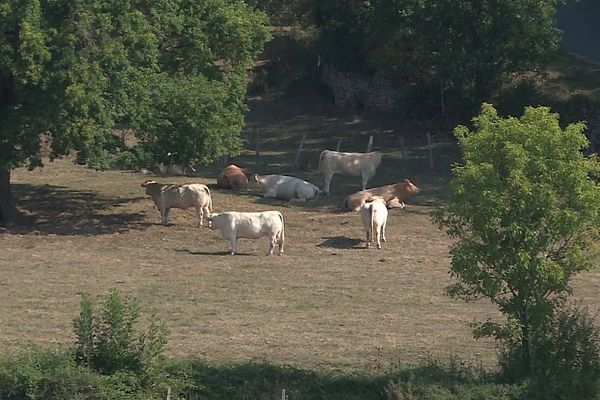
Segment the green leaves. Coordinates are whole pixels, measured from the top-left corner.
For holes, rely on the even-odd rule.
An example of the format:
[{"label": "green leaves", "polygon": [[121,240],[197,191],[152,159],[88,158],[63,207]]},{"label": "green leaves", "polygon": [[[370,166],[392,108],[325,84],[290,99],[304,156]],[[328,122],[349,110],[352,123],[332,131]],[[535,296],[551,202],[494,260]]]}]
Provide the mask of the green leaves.
[{"label": "green leaves", "polygon": [[[434,215],[434,220],[458,241],[451,248],[452,261],[451,274],[459,281],[447,289],[450,296],[468,299],[485,297],[496,304],[506,316],[519,322],[521,329],[529,333],[542,332],[540,324],[552,315],[554,309],[570,292],[569,283],[574,275],[591,267],[589,253],[599,238],[600,214],[600,185],[590,177],[598,167],[598,160],[583,157],[581,151],[586,145],[582,124],[573,124],[563,129],[559,126],[559,116],[544,107],[527,107],[522,117],[501,118],[490,104],[484,104],[479,115],[473,121],[475,131],[460,126],[454,130],[464,157],[464,164],[455,166],[448,206]],[[479,334],[494,334],[502,330],[479,328]]]}]

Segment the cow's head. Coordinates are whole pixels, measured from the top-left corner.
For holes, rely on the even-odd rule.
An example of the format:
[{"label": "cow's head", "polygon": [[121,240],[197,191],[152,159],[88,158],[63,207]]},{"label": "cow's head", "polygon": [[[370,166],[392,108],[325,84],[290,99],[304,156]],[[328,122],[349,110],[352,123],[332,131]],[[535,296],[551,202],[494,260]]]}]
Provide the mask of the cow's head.
[{"label": "cow's head", "polygon": [[147,187],[151,185],[156,184],[157,182],[153,180],[148,180],[144,181],[141,185],[141,187]]},{"label": "cow's head", "polygon": [[418,193],[420,192],[420,188],[419,188],[415,185],[408,179],[405,179],[403,185],[404,188],[407,194],[413,195]]}]

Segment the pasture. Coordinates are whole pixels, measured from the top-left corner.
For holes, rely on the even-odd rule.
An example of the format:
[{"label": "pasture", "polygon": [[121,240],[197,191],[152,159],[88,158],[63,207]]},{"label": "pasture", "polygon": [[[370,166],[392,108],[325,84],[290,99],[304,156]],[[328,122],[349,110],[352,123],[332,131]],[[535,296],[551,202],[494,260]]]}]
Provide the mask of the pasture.
[{"label": "pasture", "polygon": [[[71,159],[57,160],[36,171],[18,170],[12,176],[20,210],[32,221],[28,224],[0,231],[0,347],[6,353],[18,352],[30,344],[48,347],[69,345],[73,341],[72,320],[78,313],[80,292],[103,297],[111,287],[138,298],[145,314],[156,311],[170,329],[168,355],[196,356],[218,364],[254,360],[314,369],[348,371],[385,368],[392,364],[412,364],[429,357],[444,359],[454,356],[466,362],[494,366],[496,352],[493,341],[473,340],[469,323],[495,316],[493,306],[484,302],[467,304],[444,297],[443,289],[449,282],[449,238],[431,223],[429,213],[442,203],[449,176],[448,164],[454,159],[451,149],[440,143],[436,148],[436,173],[429,172],[424,148],[408,140],[411,160],[401,160],[393,128],[376,117],[335,112],[317,104],[299,104],[277,98],[252,100],[245,133],[249,147],[236,162],[262,173],[289,173],[322,185],[314,164],[318,150],[335,145],[338,135],[345,135],[342,150],[361,150],[369,134],[375,135],[374,149],[385,151],[384,164],[369,187],[411,178],[423,191],[407,201],[406,210],[391,210],[383,250],[364,249],[364,234],[358,213],[340,212],[343,197],[360,189],[360,178],[333,177],[332,196],[301,205],[265,199],[252,192],[239,193],[213,188],[218,168],[202,169],[197,177],[164,177],[124,171],[95,171],[73,164]],[[266,257],[267,239],[238,241],[239,256],[229,256],[229,245],[217,231],[197,227],[193,210],[172,210],[168,227],[161,226],[159,213],[140,185],[148,177],[163,182],[198,182],[210,185],[215,211],[243,211],[280,210],[286,221],[286,255]],[[600,274],[592,271],[575,280],[575,297],[597,310]],[[307,133],[306,151],[302,158],[306,171],[295,171],[291,166],[301,133]],[[255,166],[252,141],[258,131],[261,135],[261,163]]]}]

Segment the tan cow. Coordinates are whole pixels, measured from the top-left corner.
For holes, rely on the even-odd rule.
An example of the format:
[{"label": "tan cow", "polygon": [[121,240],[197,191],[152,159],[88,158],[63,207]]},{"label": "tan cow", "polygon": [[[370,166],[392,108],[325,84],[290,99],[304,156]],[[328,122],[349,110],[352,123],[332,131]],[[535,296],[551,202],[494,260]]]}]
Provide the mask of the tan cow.
[{"label": "tan cow", "polygon": [[221,188],[228,189],[232,188],[237,190],[244,189],[248,189],[248,179],[246,174],[249,172],[245,169],[233,164],[231,164],[224,168],[218,176],[217,179],[217,186]]},{"label": "tan cow", "polygon": [[284,231],[284,220],[282,214],[278,211],[264,211],[262,212],[228,212],[212,214],[209,218],[211,229],[217,229],[221,231],[223,235],[231,243],[231,255],[235,255],[237,251],[237,238],[244,238],[257,239],[265,236],[269,236],[270,248],[267,255],[272,255],[276,244],[279,246],[279,255],[283,255],[283,250],[285,238]]},{"label": "tan cow", "polygon": [[404,182],[400,183],[373,188],[357,192],[350,195],[344,200],[344,208],[353,211],[358,211],[366,201],[375,196],[383,198],[386,203],[387,208],[404,208],[404,200],[409,197],[418,193],[421,190],[409,180],[405,178]]},{"label": "tan cow", "polygon": [[373,241],[376,241],[378,249],[381,249],[381,241],[386,242],[385,231],[387,221],[388,213],[385,200],[381,197],[377,196],[373,196],[365,203],[364,203],[360,209],[361,213],[361,218],[366,235],[366,248],[370,248]]},{"label": "tan cow", "polygon": [[264,198],[273,198],[287,200],[291,202],[303,202],[307,200],[315,200],[319,195],[320,191],[318,187],[313,184],[299,178],[282,175],[261,175],[255,174],[250,184],[264,192]]},{"label": "tan cow", "polygon": [[328,196],[331,180],[334,174],[338,174],[344,176],[360,176],[362,180],[362,189],[365,190],[368,180],[375,175],[376,170],[380,164],[383,156],[382,152],[378,151],[367,153],[352,153],[338,152],[329,150],[325,150],[320,154],[319,165],[319,171],[324,175],[324,187],[323,192]]},{"label": "tan cow", "polygon": [[140,185],[145,188],[146,194],[150,195],[161,214],[161,222],[164,226],[168,224],[168,215],[171,208],[187,209],[194,206],[198,221],[198,226],[202,226],[204,216],[210,217],[212,210],[212,200],[209,188],[205,185],[201,184],[162,184],[152,180],[148,180]]}]

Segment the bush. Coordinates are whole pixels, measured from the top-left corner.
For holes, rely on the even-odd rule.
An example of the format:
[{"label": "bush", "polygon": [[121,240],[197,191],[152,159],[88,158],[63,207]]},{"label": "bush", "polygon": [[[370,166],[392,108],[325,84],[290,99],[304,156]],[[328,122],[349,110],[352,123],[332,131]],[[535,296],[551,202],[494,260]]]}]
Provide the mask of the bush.
[{"label": "bush", "polygon": [[[587,309],[573,308],[560,309],[547,324],[547,330],[537,342],[533,350],[534,354],[534,375],[530,377],[530,389],[532,398],[545,399],[588,399],[597,398],[600,394],[600,333]],[[515,344],[507,343],[500,356],[500,363],[505,376],[510,379],[517,379],[527,375],[528,368],[525,364],[526,357],[521,353],[521,348]]]},{"label": "bush", "polygon": [[140,309],[137,302],[134,298],[121,296],[117,289],[112,289],[109,293],[102,310],[96,316],[90,296],[86,294],[82,295],[80,314],[74,321],[76,340],[75,359],[78,364],[107,375],[125,371],[144,376],[151,375],[156,361],[162,353],[166,344],[167,331],[165,325],[153,315],[146,332],[141,332],[136,329],[136,324],[139,317]]},{"label": "bush", "polygon": [[126,170],[139,170],[143,168],[151,168],[154,163],[152,154],[139,145],[119,152],[112,160],[111,165],[114,168]]}]

